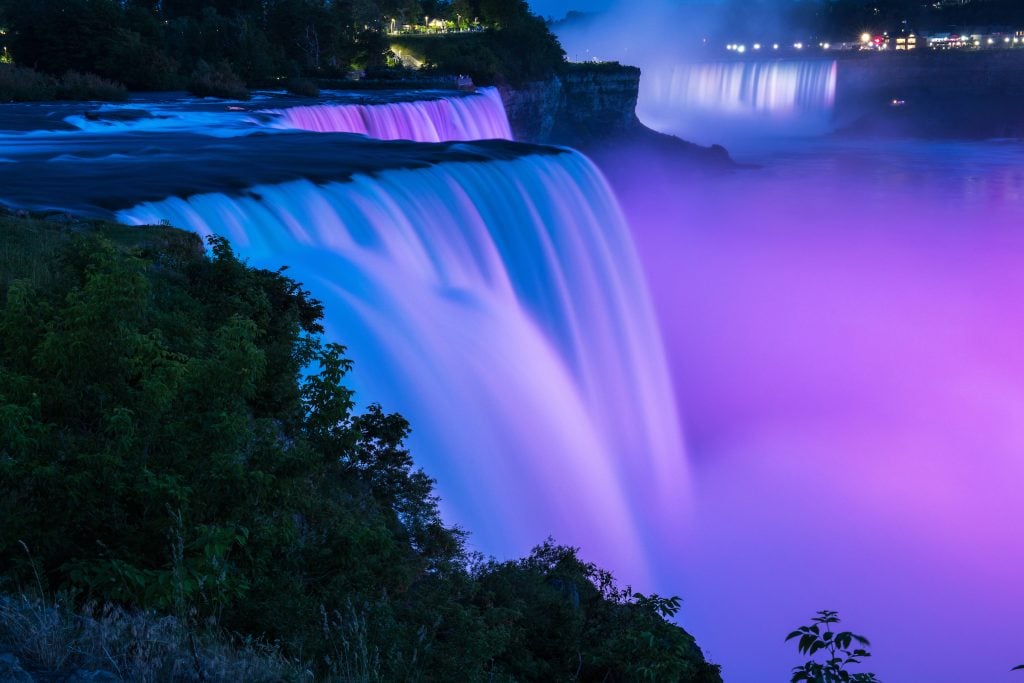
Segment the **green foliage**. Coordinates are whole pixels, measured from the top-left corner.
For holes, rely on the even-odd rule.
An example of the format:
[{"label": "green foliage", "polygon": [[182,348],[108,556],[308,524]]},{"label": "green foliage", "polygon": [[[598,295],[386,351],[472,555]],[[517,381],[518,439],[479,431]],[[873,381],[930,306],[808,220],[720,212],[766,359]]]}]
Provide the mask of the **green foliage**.
[{"label": "green foliage", "polygon": [[[794,668],[791,682],[796,683],[803,681],[810,683],[877,683],[878,680],[873,673],[850,673],[845,668],[851,664],[858,664],[871,654],[864,648],[871,645],[866,638],[848,631],[833,632],[832,626],[840,622],[837,612],[825,610],[818,612],[809,625],[803,626],[787,635],[786,640],[797,639],[799,653],[813,658],[804,664]],[[814,655],[819,652],[825,653],[825,662],[819,662],[813,659]]]},{"label": "green foliage", "polygon": [[475,575],[482,589],[476,599],[487,615],[502,627],[499,631],[506,639],[503,650],[493,658],[489,672],[511,680],[569,681],[574,680],[691,681],[695,683],[721,683],[719,667],[706,663],[691,636],[665,620],[676,615],[681,603],[678,597],[647,596],[617,586],[610,573],[578,558],[576,549],[557,545],[550,539],[523,560],[486,563],[477,568]]},{"label": "green foliage", "polygon": [[544,21],[532,13],[524,2],[517,0],[511,2],[481,2],[477,9],[481,17],[489,27],[485,32],[453,35],[442,38],[431,36],[404,36],[393,39],[392,43],[416,56],[430,68],[446,73],[468,74],[479,84],[509,83],[514,84],[543,79],[554,75],[564,64],[564,52]]},{"label": "green foliage", "polygon": [[320,341],[322,306],[284,272],[250,268],[222,238],[210,239],[208,255],[196,236],[167,228],[126,228],[102,223],[0,220],[0,435],[0,591],[39,585],[39,594],[67,593],[76,604],[116,604],[130,610],[155,610],[198,632],[207,628],[280,644],[281,652],[322,675],[348,680],[674,680],[689,683],[719,683],[718,668],[707,664],[689,634],[667,621],[679,610],[679,600],[618,589],[609,574],[577,558],[576,550],[547,542],[522,561],[485,562],[464,551],[465,533],[442,522],[430,477],[416,469],[404,444],[410,428],[404,419],[372,403],[360,413],[345,380],[353,367],[342,346]]},{"label": "green foliage", "polygon": [[80,100],[118,101],[126,98],[126,90],[121,84],[112,82],[94,74],[87,74],[70,71],[55,79],[28,68],[7,64],[0,64],[0,102],[7,101]]},{"label": "green foliage", "polygon": [[[391,45],[385,31],[390,21],[418,23],[427,17],[443,18],[466,28],[472,23],[488,31],[438,37],[423,45],[429,64],[448,73],[470,73],[481,83],[521,81],[548,77],[563,63],[564,53],[544,22],[521,0],[355,0],[337,3],[329,0],[223,0],[216,2],[120,2],[116,0],[0,0],[0,16],[5,17],[5,45],[20,64],[56,78],[70,71],[92,73],[135,90],[163,90],[177,88],[190,82],[205,93],[230,92],[234,98],[243,86],[273,85],[285,76],[340,77],[355,69],[384,70]],[[53,95],[36,87],[20,87],[18,99],[44,99]]]},{"label": "green foliage", "polygon": [[298,78],[290,78],[285,83],[285,89],[291,94],[303,97],[318,97],[321,92],[316,82],[310,79]]},{"label": "green foliage", "polygon": [[41,101],[55,99],[56,91],[53,79],[31,69],[6,63],[0,63],[0,102]]},{"label": "green foliage", "polygon": [[225,61],[212,65],[200,60],[190,78],[187,88],[190,93],[200,97],[213,97],[226,99],[249,100],[250,94],[244,81],[234,73],[230,64]]},{"label": "green foliage", "polygon": [[56,98],[63,100],[89,100],[116,101],[125,99],[127,95],[126,89],[123,85],[108,80],[94,74],[85,74],[74,71],[68,71],[57,80],[56,87]]}]

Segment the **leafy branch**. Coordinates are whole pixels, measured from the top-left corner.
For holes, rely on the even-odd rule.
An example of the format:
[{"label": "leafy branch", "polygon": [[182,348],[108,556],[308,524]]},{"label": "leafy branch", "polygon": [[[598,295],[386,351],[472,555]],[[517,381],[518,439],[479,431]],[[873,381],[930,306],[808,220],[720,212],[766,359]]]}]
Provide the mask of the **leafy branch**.
[{"label": "leafy branch", "polygon": [[[827,610],[818,612],[809,625],[803,626],[787,635],[786,640],[798,639],[797,645],[800,654],[812,657],[804,664],[794,668],[791,683],[798,683],[802,681],[809,683],[879,683],[874,673],[851,673],[845,669],[849,664],[859,664],[871,654],[866,649],[870,644],[866,638],[849,631],[833,631],[833,625],[840,623],[838,612]],[[824,653],[826,657],[824,662],[817,661],[813,657],[820,652]]]}]

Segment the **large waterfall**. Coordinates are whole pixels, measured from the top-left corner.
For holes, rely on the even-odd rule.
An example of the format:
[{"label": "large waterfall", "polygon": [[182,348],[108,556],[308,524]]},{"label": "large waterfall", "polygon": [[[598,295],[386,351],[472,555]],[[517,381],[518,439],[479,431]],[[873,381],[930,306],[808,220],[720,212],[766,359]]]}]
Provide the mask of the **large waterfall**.
[{"label": "large waterfall", "polygon": [[627,228],[604,178],[584,156],[568,151],[483,162],[442,162],[426,168],[386,170],[319,185],[303,180],[255,187],[237,194],[210,193],[139,204],[116,215],[128,224],[168,223],[205,234],[224,233],[254,264],[276,267],[283,263],[327,305],[329,334],[347,344],[357,363],[356,385],[362,395],[404,413],[414,426],[413,449],[420,464],[441,475],[442,503],[455,520],[472,528],[476,545],[488,552],[522,552],[548,534],[585,546],[588,554],[642,581],[649,544],[655,543],[642,519],[678,519],[687,481],[675,409],[657,326]]},{"label": "large waterfall", "polygon": [[436,99],[369,104],[355,103],[331,103],[264,110],[279,117],[275,125],[285,128],[322,132],[341,132],[356,133],[383,140],[410,140],[422,142],[438,142],[458,140],[513,139],[500,93],[494,88],[483,88],[475,95],[440,97]]},{"label": "large waterfall", "polygon": [[[627,226],[601,173],[579,152],[496,140],[431,143],[373,140],[366,136],[274,129],[288,113],[238,112],[221,104],[189,103],[170,120],[175,106],[136,101],[128,117],[108,108],[87,127],[29,136],[0,134],[0,158],[11,158],[0,184],[0,199],[9,206],[111,216],[129,225],[166,223],[203,234],[224,234],[253,265],[275,269],[284,265],[326,305],[328,338],[346,344],[357,366],[352,378],[360,401],[374,401],[409,418],[413,429],[410,446],[417,462],[438,479],[446,518],[472,531],[471,543],[482,551],[506,557],[525,553],[548,535],[584,548],[585,556],[617,570],[624,579],[648,586],[655,549],[672,542],[671,527],[684,521],[688,479],[674,401],[658,329]],[[435,112],[431,127],[406,132],[480,135],[509,127],[496,91],[441,100],[381,103],[390,112]],[[385,121],[384,109],[349,104],[348,112]],[[214,136],[218,117],[227,121],[233,135]],[[319,110],[327,118],[347,111],[336,103]],[[198,112],[202,126],[178,129]],[[386,125],[367,132],[386,137]],[[143,117],[159,111],[152,126]]]},{"label": "large waterfall", "polygon": [[778,60],[693,63],[647,69],[641,85],[640,115],[660,129],[689,134],[698,138],[740,125],[763,134],[768,129],[775,131],[816,132],[828,123],[835,102],[837,63],[830,60]]}]

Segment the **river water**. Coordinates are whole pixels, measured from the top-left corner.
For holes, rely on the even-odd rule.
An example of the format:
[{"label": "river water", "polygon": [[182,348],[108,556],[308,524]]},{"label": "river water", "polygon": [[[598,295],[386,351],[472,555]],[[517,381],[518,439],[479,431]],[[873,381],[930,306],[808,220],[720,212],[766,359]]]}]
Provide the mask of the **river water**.
[{"label": "river water", "polygon": [[[457,102],[480,110],[460,121],[467,140],[440,144],[381,142],[341,134],[281,131],[280,102],[272,98],[238,108],[182,101],[136,104],[148,114],[82,117],[79,104],[5,109],[0,140],[0,200],[17,207],[76,211],[227,233],[254,264],[277,268],[282,263],[329,303],[328,329],[353,348],[361,394],[411,417],[415,457],[439,478],[446,514],[473,531],[476,547],[505,556],[519,554],[551,532],[648,590],[683,595],[682,619],[731,683],[783,680],[799,658],[783,637],[819,609],[838,609],[852,629],[873,638],[872,670],[889,683],[996,681],[1024,658],[1024,543],[1017,525],[1024,516],[1024,237],[1024,144],[1018,141],[945,142],[780,136],[802,130],[799,103],[811,101],[815,126],[829,97],[827,78],[783,79],[778,69],[708,70],[710,88],[667,88],[668,97],[701,93],[702,125],[714,120],[715,101],[727,101],[737,139],[719,139],[720,130],[676,130],[701,141],[724,141],[744,168],[722,173],[681,173],[677,164],[626,150],[602,165],[628,221],[590,163],[577,153],[472,139],[504,131],[490,98]],[[360,113],[400,123],[405,138],[446,139],[460,108],[402,106]],[[306,112],[316,124],[294,128],[349,130],[347,112]],[[791,84],[770,94],[750,79]],[[654,123],[673,132],[671,107]],[[803,83],[817,83],[823,97],[810,99]]]},{"label": "river water", "polygon": [[847,627],[871,637],[875,655],[864,668],[893,683],[1014,680],[1009,668],[1024,661],[1024,535],[1024,346],[1024,145],[1019,141],[943,141],[750,136],[726,143],[737,160],[755,166],[719,175],[682,174],[655,159],[624,156],[606,168],[634,231],[663,332],[692,464],[697,508],[689,532],[664,553],[665,578],[684,596],[683,619],[731,683],[785,680],[789,668],[803,661],[783,636],[821,609],[839,610]]}]

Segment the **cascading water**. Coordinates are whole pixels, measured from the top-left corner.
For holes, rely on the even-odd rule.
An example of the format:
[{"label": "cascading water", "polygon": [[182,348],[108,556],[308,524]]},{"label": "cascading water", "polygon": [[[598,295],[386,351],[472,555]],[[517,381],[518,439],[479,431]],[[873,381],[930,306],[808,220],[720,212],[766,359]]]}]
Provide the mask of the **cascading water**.
[{"label": "cascading water", "polygon": [[347,343],[357,363],[356,382],[360,393],[408,416],[415,429],[412,444],[419,462],[442,476],[441,495],[454,519],[472,528],[479,549],[502,554],[524,551],[550,533],[585,547],[587,555],[617,568],[633,581],[646,579],[649,546],[668,540],[651,538],[640,518],[680,519],[687,481],[675,409],[658,330],[626,225],[605,180],[586,158],[569,150],[487,162],[440,163],[426,168],[387,170],[320,185],[305,181],[259,186],[235,196],[213,193],[143,203],[116,214],[129,225],[165,222],[205,234],[224,233],[254,264],[276,267],[283,263],[326,304],[329,334]]},{"label": "cascading water", "polygon": [[465,140],[501,139],[512,140],[512,135],[500,93],[494,88],[483,88],[477,94],[425,100],[372,104],[332,103],[264,110],[278,116],[277,127],[318,132],[342,132],[362,134],[376,139],[389,140],[410,140],[422,142],[437,142]]},{"label": "cascading water", "polygon": [[826,60],[787,61],[789,60],[694,63],[648,69],[641,84],[639,115],[659,130],[668,130],[699,139],[727,134],[740,125],[761,135],[768,132],[818,133],[828,125],[835,101],[837,70],[837,62]]},{"label": "cascading water", "polygon": [[[434,91],[429,99],[401,99],[408,94],[386,92],[360,96],[359,101],[353,101],[351,94],[331,93],[315,105],[297,105],[294,100],[277,94],[261,94],[254,98],[260,105],[211,103],[206,101],[139,100],[126,104],[103,105],[84,114],[78,106],[66,105],[67,115],[60,118],[49,117],[46,125],[52,129],[41,133],[48,136],[56,132],[53,127],[71,133],[107,134],[126,133],[193,133],[224,138],[244,136],[273,130],[284,131],[298,130],[323,133],[354,133],[381,140],[406,140],[420,142],[470,141],[494,139],[512,140],[513,136],[500,94],[496,88],[482,88],[474,94]],[[60,110],[50,106],[52,115]]]}]

